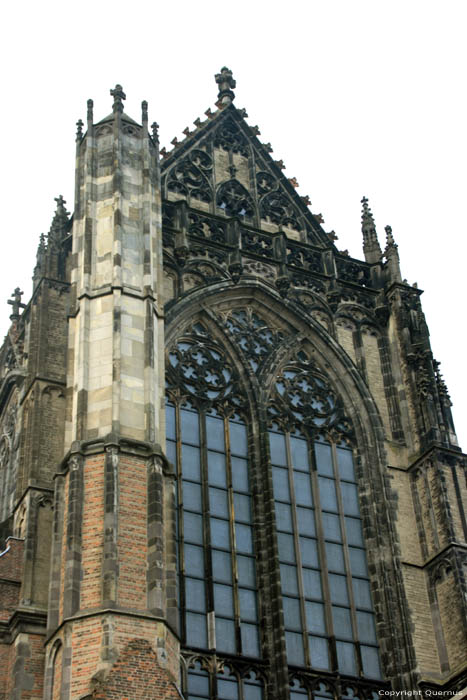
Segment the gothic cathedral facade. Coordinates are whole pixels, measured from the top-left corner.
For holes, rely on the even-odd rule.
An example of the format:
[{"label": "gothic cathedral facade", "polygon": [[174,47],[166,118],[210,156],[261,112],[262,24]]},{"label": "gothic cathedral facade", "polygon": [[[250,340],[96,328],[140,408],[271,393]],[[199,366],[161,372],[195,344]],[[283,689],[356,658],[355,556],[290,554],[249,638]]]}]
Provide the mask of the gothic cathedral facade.
[{"label": "gothic cathedral facade", "polygon": [[71,700],[115,698],[133,700],[376,700],[394,693],[460,698],[467,683],[467,584],[466,461],[456,441],[447,389],[432,353],[418,289],[401,280],[398,250],[389,226],[382,252],[368,200],[362,199],[363,261],[341,252],[283,169],[235,103],[233,74],[225,67],[217,76],[218,102],[171,151],[159,150],[157,123],[149,127],[147,103],[143,102],[141,124],[124,113],[122,87],[115,86],[111,115],[95,123],[92,100],[88,102],[87,129],[78,121],[74,213],[70,216],[60,196],[48,236],[40,238],[31,300],[23,305],[19,287],[11,297],[11,325],[0,352],[0,699]]}]

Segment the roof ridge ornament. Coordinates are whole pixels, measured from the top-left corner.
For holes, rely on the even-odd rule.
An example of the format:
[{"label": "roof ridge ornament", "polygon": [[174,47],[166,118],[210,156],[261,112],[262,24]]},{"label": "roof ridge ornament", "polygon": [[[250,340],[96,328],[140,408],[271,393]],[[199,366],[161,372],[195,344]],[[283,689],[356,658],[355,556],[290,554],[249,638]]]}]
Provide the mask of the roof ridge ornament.
[{"label": "roof ridge ornament", "polygon": [[228,68],[224,66],[219,73],[215,75],[215,81],[219,86],[218,101],[216,104],[220,109],[224,109],[233,103],[235,95],[233,90],[236,86],[236,82],[233,77],[232,71]]},{"label": "roof ridge ornament", "polygon": [[124,93],[121,84],[116,84],[115,88],[110,90],[110,95],[114,98],[113,109],[114,114],[118,112],[123,114],[123,102],[126,98],[126,94]]}]

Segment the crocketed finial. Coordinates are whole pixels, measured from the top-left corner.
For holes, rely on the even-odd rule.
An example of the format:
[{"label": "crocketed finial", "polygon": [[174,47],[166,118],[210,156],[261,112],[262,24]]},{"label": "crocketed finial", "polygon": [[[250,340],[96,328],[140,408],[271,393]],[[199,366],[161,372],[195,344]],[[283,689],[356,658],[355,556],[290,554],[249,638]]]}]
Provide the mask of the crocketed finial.
[{"label": "crocketed finial", "polygon": [[221,110],[228,106],[233,102],[235,95],[233,90],[236,86],[236,82],[233,78],[232,71],[226,67],[222,67],[220,73],[216,74],[215,80],[219,87],[218,100],[217,104]]},{"label": "crocketed finial", "polygon": [[372,263],[378,262],[381,259],[382,253],[378,240],[373,215],[368,203],[368,199],[364,196],[361,201],[362,205],[362,220],[363,248],[366,261]]},{"label": "crocketed finial", "polygon": [[20,318],[20,309],[27,306],[21,302],[21,298],[24,293],[18,286],[11,295],[13,301],[8,299],[7,303],[12,306],[12,313],[10,316],[10,320],[15,321]]},{"label": "crocketed finial", "polygon": [[388,225],[386,227],[385,225],[386,239],[386,248],[395,247],[397,248],[392,232],[392,227]]},{"label": "crocketed finial", "polygon": [[61,194],[55,200],[57,205],[48,235],[48,246],[52,249],[60,246],[61,242],[68,229],[69,223],[69,214],[67,211],[65,206],[66,202]]},{"label": "crocketed finial", "polygon": [[127,99],[120,84],[117,84],[114,89],[111,89],[110,92],[111,96],[114,98],[113,109],[114,113],[118,112],[123,113],[123,100]]},{"label": "crocketed finial", "polygon": [[83,123],[82,119],[79,119],[76,123],[77,130],[76,133],[76,141],[81,141],[83,133]]}]

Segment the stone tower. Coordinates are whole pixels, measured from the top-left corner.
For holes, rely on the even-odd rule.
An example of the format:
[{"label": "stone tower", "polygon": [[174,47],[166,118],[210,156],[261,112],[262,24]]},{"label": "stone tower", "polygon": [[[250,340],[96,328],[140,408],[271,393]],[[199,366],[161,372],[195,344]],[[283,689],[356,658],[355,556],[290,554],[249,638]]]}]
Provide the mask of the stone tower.
[{"label": "stone tower", "polygon": [[142,102],[141,124],[125,114],[123,88],[115,86],[111,115],[95,123],[92,100],[88,101],[87,129],[77,122],[75,203],[71,218],[60,195],[48,236],[40,235],[31,301],[24,305],[20,287],[11,295],[11,326],[0,353],[0,699],[82,700],[86,698],[284,700],[374,698],[392,691],[454,694],[466,685],[466,462],[457,444],[446,386],[431,351],[419,290],[402,281],[397,246],[388,225],[383,253],[367,198],[362,199],[363,262],[342,253],[283,170],[234,101],[235,81],[226,67],[217,76],[218,108],[160,153],[156,123],[148,133],[148,103]]}]

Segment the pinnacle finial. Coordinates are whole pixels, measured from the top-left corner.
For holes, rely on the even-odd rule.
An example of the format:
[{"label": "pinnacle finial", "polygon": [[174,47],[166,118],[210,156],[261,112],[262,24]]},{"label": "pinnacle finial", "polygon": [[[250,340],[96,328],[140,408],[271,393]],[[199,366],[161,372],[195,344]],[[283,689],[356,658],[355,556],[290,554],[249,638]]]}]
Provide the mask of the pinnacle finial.
[{"label": "pinnacle finial", "polygon": [[159,126],[157,122],[153,122],[151,126],[152,133],[152,137],[155,143],[159,143],[159,141],[158,130]]},{"label": "pinnacle finial", "polygon": [[77,130],[76,133],[76,141],[81,141],[83,134],[83,124],[84,126],[82,119],[79,119],[76,123]]},{"label": "pinnacle finial", "polygon": [[215,75],[215,80],[219,87],[218,100],[217,104],[221,110],[228,106],[233,102],[235,95],[233,90],[236,86],[236,82],[233,78],[233,75],[231,70],[224,66],[219,73]]},{"label": "pinnacle finial", "polygon": [[20,319],[20,309],[26,307],[25,303],[21,303],[21,298],[24,293],[18,286],[11,295],[13,302],[10,298],[7,303],[12,306],[12,314],[9,316],[12,321]]},{"label": "pinnacle finial", "polygon": [[147,125],[148,119],[148,104],[146,100],[145,100],[141,102],[142,114],[142,123],[146,123]]},{"label": "pinnacle finial", "polygon": [[386,239],[386,248],[395,247],[397,248],[392,232],[392,227],[388,225],[386,227],[385,225]]},{"label": "pinnacle finial", "polygon": [[115,88],[110,90],[110,95],[114,98],[113,109],[114,113],[118,112],[123,113],[123,100],[127,99],[120,84],[116,84]]},{"label": "pinnacle finial", "polygon": [[381,259],[382,253],[378,240],[373,215],[368,203],[368,198],[364,196],[361,201],[362,205],[362,220],[363,248],[366,261],[372,263],[378,262]]},{"label": "pinnacle finial", "polygon": [[93,100],[88,98],[87,103],[87,114],[88,134],[92,128],[93,124]]},{"label": "pinnacle finial", "polygon": [[67,211],[65,206],[66,202],[61,194],[55,200],[57,205],[48,235],[48,245],[52,248],[60,246],[62,240],[67,231],[69,223],[69,214]]}]

